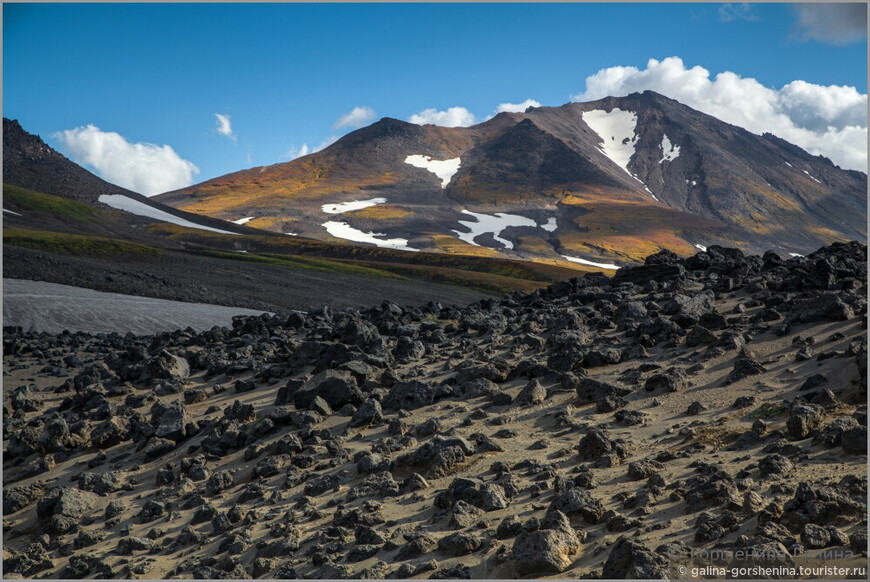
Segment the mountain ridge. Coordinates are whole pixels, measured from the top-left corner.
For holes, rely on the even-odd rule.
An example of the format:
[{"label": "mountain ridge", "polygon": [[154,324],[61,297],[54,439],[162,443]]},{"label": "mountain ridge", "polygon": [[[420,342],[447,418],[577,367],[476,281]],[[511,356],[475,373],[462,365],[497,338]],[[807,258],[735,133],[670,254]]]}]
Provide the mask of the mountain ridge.
[{"label": "mountain ridge", "polygon": [[[834,241],[866,240],[866,174],[839,169],[825,157],[813,156],[775,136],[759,136],[651,91],[640,93],[554,107],[531,107],[522,113],[502,113],[471,127],[448,128],[385,118],[346,135],[324,150],[287,162],[240,171],[156,197],[167,204],[205,215],[230,219],[252,216],[251,226],[324,240],[338,240],[321,225],[341,219],[347,228],[410,241],[413,247],[436,252],[475,252],[476,245],[509,257],[561,260],[567,256],[635,262],[664,247],[684,255],[713,244],[736,246],[749,253],[771,249],[802,254]],[[502,213],[541,223],[555,218],[558,227],[552,232],[533,231],[533,226],[507,225],[503,230],[457,242],[448,250],[431,235],[456,236],[466,231],[464,209],[492,217]],[[407,163],[409,155],[431,160],[460,160],[446,184],[431,171]],[[345,202],[382,199],[373,210],[349,210],[332,219],[321,207]],[[612,206],[629,205],[638,221],[655,215],[660,223],[656,231],[643,233],[621,212],[614,213]],[[375,217],[379,203],[400,209],[379,220]]]}]

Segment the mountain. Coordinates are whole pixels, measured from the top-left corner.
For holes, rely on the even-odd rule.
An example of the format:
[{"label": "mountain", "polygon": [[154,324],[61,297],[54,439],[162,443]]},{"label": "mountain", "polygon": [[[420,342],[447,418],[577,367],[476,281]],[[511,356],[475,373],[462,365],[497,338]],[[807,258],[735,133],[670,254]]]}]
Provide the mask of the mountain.
[{"label": "mountain", "polygon": [[832,241],[866,240],[867,174],[839,169],[826,158],[812,155],[770,134],[756,135],[648,90],[620,98],[528,109],[523,113],[504,113],[468,129],[420,126],[388,118],[351,133],[324,150],[289,162],[241,171],[156,197],[163,203],[198,214],[228,220],[250,219],[250,226],[325,240],[351,239],[394,248],[552,260],[575,259],[621,263],[641,260],[647,254],[666,248],[686,256],[715,243],[749,251],[805,254]]},{"label": "mountain", "polygon": [[180,210],[108,183],[64,157],[12,120],[4,119],[3,248],[3,277],[52,282],[110,292],[190,302],[209,303],[274,311],[328,305],[335,308],[365,305],[372,301],[440,302],[463,305],[496,292],[536,289],[576,274],[577,268],[496,258],[406,252],[341,242],[325,242],[302,237],[291,237]]}]

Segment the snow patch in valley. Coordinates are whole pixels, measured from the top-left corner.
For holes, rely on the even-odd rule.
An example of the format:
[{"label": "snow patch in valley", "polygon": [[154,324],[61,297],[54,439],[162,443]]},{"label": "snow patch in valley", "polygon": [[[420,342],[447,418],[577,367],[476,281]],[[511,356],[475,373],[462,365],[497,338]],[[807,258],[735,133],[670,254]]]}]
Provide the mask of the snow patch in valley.
[{"label": "snow patch in valley", "polygon": [[250,221],[254,219],[255,217],[251,216],[253,217],[245,217],[231,222],[238,225],[243,225]]},{"label": "snow patch in valley", "polygon": [[671,143],[667,135],[663,134],[662,144],[661,144],[663,156],[659,162],[661,164],[667,161],[669,162],[674,160],[679,157],[680,151],[680,147]]},{"label": "snow patch in valley", "polygon": [[329,221],[322,224],[329,234],[335,237],[357,242],[373,244],[379,247],[390,248],[401,250],[416,252],[420,250],[407,246],[408,240],[400,238],[388,239],[376,238],[386,236],[382,233],[366,232],[353,228],[345,222]]},{"label": "snow patch in valley", "polygon": [[533,220],[522,216],[503,213],[498,213],[491,215],[476,213],[463,209],[462,213],[474,217],[477,221],[457,221],[462,225],[469,229],[469,233],[464,233],[457,230],[453,230],[461,240],[476,246],[483,246],[473,241],[476,237],[490,232],[496,241],[500,242],[508,249],[513,249],[513,242],[498,237],[505,228],[513,226],[523,226],[538,227],[537,223]]},{"label": "snow patch in valley", "polygon": [[550,232],[554,232],[557,227],[557,221],[556,217],[551,217],[546,224],[538,226],[546,231]]},{"label": "snow patch in valley", "polygon": [[3,208],[3,213],[6,213],[18,216],[22,216],[21,214],[7,209]]},{"label": "snow patch in valley", "polygon": [[459,169],[461,162],[461,157],[445,160],[433,160],[430,156],[416,155],[410,155],[405,158],[405,163],[415,167],[424,169],[435,174],[442,182],[442,189],[446,188],[452,178]]},{"label": "snow patch in valley", "polygon": [[597,267],[607,269],[615,270],[620,268],[618,265],[605,263],[600,263],[586,260],[581,258],[563,255],[560,255],[565,259],[571,262],[577,263],[589,266]]},{"label": "snow patch in valley", "polygon": [[694,246],[703,252],[705,252],[707,251],[707,247],[703,245],[699,244],[696,243]]},{"label": "snow patch in valley", "polygon": [[128,197],[124,195],[114,194],[116,195],[103,195],[99,196],[98,201],[113,208],[125,211],[134,214],[186,227],[226,234],[234,235],[238,233],[228,231],[195,223],[150,206],[141,202]]},{"label": "snow patch in valley", "polygon": [[331,204],[326,204],[322,205],[322,212],[329,214],[339,214],[362,209],[387,202],[386,198],[372,198],[374,199],[347,202]]}]

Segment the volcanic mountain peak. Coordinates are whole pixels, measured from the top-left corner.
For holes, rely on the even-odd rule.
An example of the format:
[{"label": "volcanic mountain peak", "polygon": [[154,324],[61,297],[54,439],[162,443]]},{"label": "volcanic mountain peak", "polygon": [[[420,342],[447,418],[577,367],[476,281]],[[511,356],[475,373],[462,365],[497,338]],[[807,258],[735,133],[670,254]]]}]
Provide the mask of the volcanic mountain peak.
[{"label": "volcanic mountain peak", "polygon": [[[160,196],[161,201],[187,210],[231,220],[252,216],[251,226],[329,240],[337,237],[327,226],[322,206],[378,198],[386,202],[341,214],[345,225],[363,232],[383,233],[382,239],[405,239],[412,248],[457,253],[477,252],[478,244],[504,256],[561,261],[564,255],[605,264],[635,261],[664,247],[684,255],[713,244],[736,246],[755,253],[774,248],[802,254],[835,240],[866,239],[867,174],[842,171],[826,160],[771,136],[758,136],[651,91],[589,102],[530,108],[522,113],[502,113],[473,127],[420,126],[387,117],[344,137],[321,152],[267,168],[240,172]],[[462,210],[492,216],[501,212],[541,223],[556,214],[558,229],[543,235],[533,227],[512,225],[500,232],[482,232],[469,239]]]}]

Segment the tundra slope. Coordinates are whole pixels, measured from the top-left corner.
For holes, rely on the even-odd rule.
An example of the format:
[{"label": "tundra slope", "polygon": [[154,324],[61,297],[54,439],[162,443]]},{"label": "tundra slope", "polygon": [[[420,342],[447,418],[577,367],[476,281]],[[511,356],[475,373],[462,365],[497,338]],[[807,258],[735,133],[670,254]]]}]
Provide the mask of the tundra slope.
[{"label": "tundra slope", "polygon": [[866,566],[866,322],[867,246],[850,242],[825,247],[805,258],[758,257],[715,246],[684,260],[664,251],[610,278],[597,273],[459,308],[436,305],[404,308],[389,302],[368,309],[238,318],[232,328],[141,337],[31,334],[4,329],[6,384],[4,407],[4,570],[22,575],[59,577],[334,578],[677,577],[693,551],[717,549],[724,566],[788,567],[820,564],[805,557],[813,550],[833,552],[829,564]]}]

